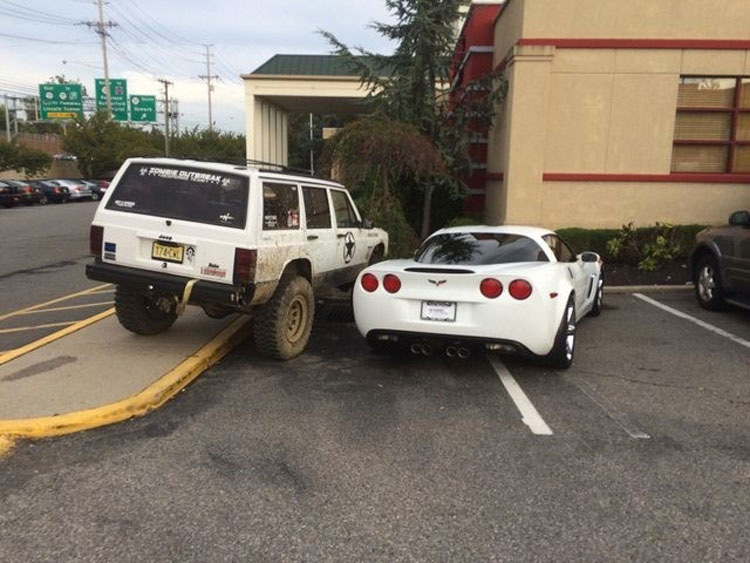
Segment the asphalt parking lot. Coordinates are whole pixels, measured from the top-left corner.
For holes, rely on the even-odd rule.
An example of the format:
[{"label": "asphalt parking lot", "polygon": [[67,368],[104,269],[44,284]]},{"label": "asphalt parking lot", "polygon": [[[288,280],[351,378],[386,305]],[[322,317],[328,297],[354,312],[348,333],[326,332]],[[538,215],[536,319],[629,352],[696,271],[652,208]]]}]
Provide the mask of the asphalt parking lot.
[{"label": "asphalt parking lot", "polygon": [[0,555],[6,561],[133,560],[171,561],[294,560],[699,561],[746,561],[750,555],[750,422],[750,314],[738,310],[715,314],[698,309],[691,294],[607,295],[603,316],[580,323],[577,356],[572,369],[559,373],[519,360],[475,355],[464,361],[440,357],[382,356],[371,353],[352,324],[318,322],[307,353],[284,365],[262,359],[246,342],[160,410],[126,423],[52,440],[21,443],[1,462]]}]

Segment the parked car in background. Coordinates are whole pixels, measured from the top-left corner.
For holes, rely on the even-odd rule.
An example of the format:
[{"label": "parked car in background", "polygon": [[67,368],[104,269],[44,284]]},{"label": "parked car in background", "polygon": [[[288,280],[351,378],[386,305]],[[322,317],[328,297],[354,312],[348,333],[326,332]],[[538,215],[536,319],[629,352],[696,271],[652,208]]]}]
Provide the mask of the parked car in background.
[{"label": "parked car in background", "polygon": [[41,203],[44,198],[43,194],[28,182],[19,180],[10,180],[5,182],[16,188],[19,196],[19,203],[30,206],[36,203]]},{"label": "parked car in background", "polygon": [[602,265],[599,255],[591,251],[576,255],[556,233],[541,228],[516,226],[467,226],[442,229],[425,240],[413,259],[389,260],[369,266],[359,276],[353,290],[353,305],[356,327],[376,351],[407,346],[414,354],[429,355],[439,350],[449,357],[467,358],[472,348],[531,356],[542,359],[552,367],[566,369],[572,364],[575,348],[577,323],[586,315],[597,316],[601,313],[603,288]]},{"label": "parked car in background", "polygon": [[54,179],[58,184],[65,187],[69,190],[71,201],[80,201],[86,199],[92,199],[93,194],[91,187],[79,180],[61,179]]},{"label": "parked car in background", "polygon": [[709,228],[698,233],[690,261],[690,270],[695,287],[696,299],[702,307],[709,310],[720,310],[725,303],[732,304],[750,310],[750,211],[737,211],[731,215],[727,226]]},{"label": "parked car in background", "polygon": [[69,191],[67,187],[62,186],[56,182],[51,180],[38,180],[38,181],[29,182],[41,192],[43,197],[41,203],[53,202],[54,203],[66,203],[69,199]]},{"label": "parked car in background", "polygon": [[9,208],[14,206],[21,202],[17,192],[17,188],[4,181],[0,181],[0,204],[4,207]]},{"label": "parked car in background", "polygon": [[94,201],[98,201],[105,193],[105,189],[100,188],[98,182],[94,180],[90,180],[80,179],[79,181],[89,188],[92,193],[91,199]]}]

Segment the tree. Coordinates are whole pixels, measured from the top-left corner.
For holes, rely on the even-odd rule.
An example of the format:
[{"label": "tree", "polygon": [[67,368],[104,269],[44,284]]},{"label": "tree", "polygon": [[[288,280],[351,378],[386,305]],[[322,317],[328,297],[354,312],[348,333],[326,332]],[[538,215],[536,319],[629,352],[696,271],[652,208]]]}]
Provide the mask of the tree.
[{"label": "tree", "polygon": [[458,194],[462,188],[461,177],[471,164],[468,149],[471,139],[477,135],[477,123],[491,123],[496,103],[504,96],[505,84],[493,74],[480,81],[468,85],[465,92],[455,93],[455,103],[448,105],[446,100],[449,89],[448,77],[455,37],[455,26],[461,7],[467,0],[386,0],[386,5],[394,17],[396,24],[373,23],[372,27],[387,38],[399,43],[392,56],[380,55],[356,48],[357,56],[330,32],[321,32],[334,48],[334,52],[347,60],[370,91],[369,99],[375,114],[411,124],[428,137],[442,155],[451,176],[437,181],[426,179],[418,187],[423,193],[421,220],[421,233],[423,238],[429,234],[430,228],[433,192],[438,187]]},{"label": "tree", "polygon": [[10,170],[14,170],[18,171],[23,170],[27,177],[33,176],[41,173],[51,166],[52,162],[52,158],[46,153],[40,150],[32,149],[12,143],[0,142],[0,171]]},{"label": "tree", "polygon": [[125,159],[135,156],[159,156],[163,154],[163,136],[161,144],[156,143],[157,139],[135,128],[124,126],[108,119],[106,111],[100,110],[89,118],[76,123],[73,127],[69,127],[67,133],[63,139],[63,150],[76,156],[78,161],[78,167],[85,176],[94,178],[103,176],[119,167]]},{"label": "tree", "polygon": [[[81,172],[88,177],[99,177],[119,168],[127,158],[163,156],[164,136],[162,132],[154,130],[146,131],[110,120],[104,110],[100,111],[69,128],[63,140],[63,150],[76,156]],[[237,134],[196,128],[171,138],[173,154],[178,157],[245,164],[245,137]]]},{"label": "tree", "polygon": [[414,231],[404,217],[401,204],[402,192],[408,189],[409,185],[429,178],[433,180],[446,176],[447,172],[442,157],[428,138],[417,130],[413,125],[385,118],[363,118],[347,125],[327,142],[322,163],[347,185],[359,187],[353,194],[364,212],[379,225],[387,229],[391,238],[391,251],[394,256],[405,255],[413,251],[416,242]]}]

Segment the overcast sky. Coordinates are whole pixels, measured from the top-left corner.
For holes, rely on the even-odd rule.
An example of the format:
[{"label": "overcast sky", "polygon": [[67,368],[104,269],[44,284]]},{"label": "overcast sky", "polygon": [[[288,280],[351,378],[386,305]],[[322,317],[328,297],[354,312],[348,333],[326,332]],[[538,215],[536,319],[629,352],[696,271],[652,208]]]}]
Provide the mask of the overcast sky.
[{"label": "overcast sky", "polygon": [[[331,31],[347,44],[361,46],[373,51],[389,53],[394,47],[367,26],[373,21],[389,21],[383,0],[158,0],[109,0],[104,4],[105,18],[118,24],[111,31],[109,65],[111,78],[127,78],[129,94],[162,96],[161,86],[155,78],[166,78],[173,82],[169,92],[180,101],[181,127],[208,126],[206,84],[197,77],[206,74],[204,43],[212,44],[212,73],[221,77],[213,94],[214,120],[218,128],[244,133],[244,89],[238,74],[251,72],[276,53],[327,54],[331,49],[317,31],[321,29]],[[98,20],[97,4],[92,0],[0,0],[0,94],[36,94],[40,83],[57,74],[80,79],[92,96],[95,77],[103,77],[101,48],[98,35],[80,22]]]}]

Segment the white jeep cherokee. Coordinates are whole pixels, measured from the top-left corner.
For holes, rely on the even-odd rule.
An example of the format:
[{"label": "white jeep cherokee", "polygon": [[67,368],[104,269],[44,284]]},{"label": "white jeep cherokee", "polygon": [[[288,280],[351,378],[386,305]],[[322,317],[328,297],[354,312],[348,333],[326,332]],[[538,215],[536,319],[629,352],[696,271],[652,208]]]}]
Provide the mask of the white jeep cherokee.
[{"label": "white jeep cherokee", "polygon": [[168,330],[187,304],[198,305],[212,318],[221,318],[233,312],[254,313],[254,337],[259,349],[272,357],[286,360],[303,352],[309,338],[315,310],[314,291],[327,287],[349,288],[363,267],[387,255],[388,234],[362,220],[346,188],[334,182],[287,172],[283,168],[269,169],[185,160],[133,158],[124,163],[100,203],[91,225],[90,244],[95,260],[86,267],[87,278],[116,284],[115,307],[120,324],[136,334],[151,335]]}]

